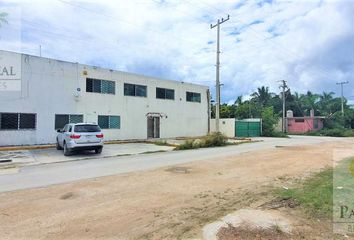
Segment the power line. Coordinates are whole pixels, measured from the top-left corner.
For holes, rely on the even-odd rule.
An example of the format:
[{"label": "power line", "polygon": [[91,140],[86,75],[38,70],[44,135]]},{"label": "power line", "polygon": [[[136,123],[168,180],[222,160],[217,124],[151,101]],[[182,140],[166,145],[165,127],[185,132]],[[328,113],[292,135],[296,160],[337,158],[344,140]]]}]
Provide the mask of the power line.
[{"label": "power line", "polygon": [[[77,38],[72,35],[68,35],[60,33],[56,31],[52,31],[44,30],[42,25],[37,23],[32,22],[24,19],[21,20],[32,30],[28,32],[33,33],[33,30],[41,33],[46,35],[55,37],[56,39],[60,38],[65,39],[72,41],[78,41],[88,43],[90,44],[96,41],[96,42],[98,41],[92,38]],[[100,42],[104,43],[106,47],[107,45],[112,47],[113,49],[120,45],[127,47],[130,46],[124,41],[118,41],[115,43],[118,45],[113,44],[113,42],[112,41],[108,41],[104,39],[100,39]],[[197,81],[200,82],[212,82],[212,80],[203,80],[201,81]],[[189,56],[183,56],[186,58]],[[22,26],[18,26],[16,27],[20,27]]]},{"label": "power line", "polygon": [[[272,39],[268,39],[270,40],[269,43],[274,44],[272,45],[279,49],[281,50],[281,51],[289,56],[295,57],[297,58],[301,58],[300,56],[296,54],[289,51],[281,45],[277,44],[276,45],[273,41],[272,43]],[[248,29],[252,31],[255,36],[263,41],[265,40],[261,38],[262,37],[264,37],[255,30],[254,30],[252,26],[238,19],[237,20],[237,21],[243,24],[248,26]],[[226,12],[211,5],[204,2],[199,2],[206,6],[210,8],[214,9],[219,12],[225,14]],[[330,74],[331,73],[326,70],[322,69],[318,69],[319,73],[322,73],[326,78],[330,78],[329,76]],[[273,55],[277,58],[279,57],[277,55]],[[260,35],[261,37],[259,37]],[[282,60],[281,58],[280,60]],[[313,69],[312,71],[314,71]],[[311,72],[311,69],[310,70]]]},{"label": "power line", "polygon": [[[138,26],[138,25],[124,19],[118,18],[114,16],[107,14],[106,14],[102,12],[98,12],[86,7],[81,6],[83,5],[74,4],[74,3],[63,0],[56,0],[64,4],[70,5],[70,6],[78,8],[84,10],[88,12],[94,13],[94,14],[103,16],[107,18],[113,19],[117,21],[122,22],[129,25],[133,26],[136,28],[140,29],[141,26]],[[176,35],[173,35],[174,40],[176,38],[183,42],[187,42],[186,41],[194,44],[198,42],[194,41],[189,40],[191,39],[182,38]],[[154,33],[158,33],[161,35],[166,35],[166,32],[164,32],[150,28],[146,28],[145,26],[144,31],[149,31]]]}]

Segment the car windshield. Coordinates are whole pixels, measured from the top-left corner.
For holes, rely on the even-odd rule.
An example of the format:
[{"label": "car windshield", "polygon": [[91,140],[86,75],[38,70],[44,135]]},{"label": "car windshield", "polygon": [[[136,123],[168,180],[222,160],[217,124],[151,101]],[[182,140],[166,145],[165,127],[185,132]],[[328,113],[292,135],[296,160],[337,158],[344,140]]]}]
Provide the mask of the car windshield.
[{"label": "car windshield", "polygon": [[100,132],[101,130],[98,125],[76,125],[74,128],[74,132]]}]

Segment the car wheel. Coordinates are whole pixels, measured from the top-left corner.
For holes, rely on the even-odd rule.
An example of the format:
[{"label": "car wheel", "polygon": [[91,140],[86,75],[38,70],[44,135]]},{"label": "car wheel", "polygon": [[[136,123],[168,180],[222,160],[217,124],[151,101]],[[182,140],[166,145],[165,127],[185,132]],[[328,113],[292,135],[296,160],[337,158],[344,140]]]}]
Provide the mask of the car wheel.
[{"label": "car wheel", "polygon": [[58,141],[58,138],[56,141],[56,149],[58,150],[62,150],[63,149],[60,145]]},{"label": "car wheel", "polygon": [[71,152],[69,148],[68,148],[66,143],[64,141],[64,155],[67,156],[71,155]]},{"label": "car wheel", "polygon": [[101,147],[96,149],[95,148],[95,153],[98,154],[100,154],[101,153],[103,148]]}]

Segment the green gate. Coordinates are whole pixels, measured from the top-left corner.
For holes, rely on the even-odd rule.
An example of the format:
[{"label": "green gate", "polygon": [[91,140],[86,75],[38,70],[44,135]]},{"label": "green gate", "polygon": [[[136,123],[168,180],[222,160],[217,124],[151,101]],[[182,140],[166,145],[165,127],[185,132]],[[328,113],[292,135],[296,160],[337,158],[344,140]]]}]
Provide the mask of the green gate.
[{"label": "green gate", "polygon": [[260,119],[258,120],[236,120],[235,123],[235,136],[238,137],[259,137],[261,134],[261,121]]}]

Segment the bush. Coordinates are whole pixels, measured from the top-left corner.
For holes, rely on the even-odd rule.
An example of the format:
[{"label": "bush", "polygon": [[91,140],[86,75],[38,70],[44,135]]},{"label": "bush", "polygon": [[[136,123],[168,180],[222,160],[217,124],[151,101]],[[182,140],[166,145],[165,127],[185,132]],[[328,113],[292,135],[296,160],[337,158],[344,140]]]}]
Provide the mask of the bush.
[{"label": "bush", "polygon": [[194,140],[188,140],[186,141],[182,144],[181,144],[174,149],[176,150],[182,150],[193,149],[193,144]]},{"label": "bush", "polygon": [[287,138],[289,137],[286,133],[277,131],[273,131],[268,137],[274,137],[283,138]]},{"label": "bush", "polygon": [[311,132],[305,134],[307,135],[316,136],[321,136],[338,137],[354,137],[354,132],[352,129],[338,128],[329,129],[327,128],[328,129],[323,129],[319,131],[315,132]]},{"label": "bush", "polygon": [[227,139],[228,138],[221,133],[220,132],[216,133],[209,134],[201,140],[203,140],[205,141],[205,145],[200,147],[209,147],[222,146],[226,145]]},{"label": "bush", "polygon": [[277,117],[274,113],[274,108],[272,107],[266,107],[265,109],[264,107],[261,114],[262,118],[262,135],[265,136],[270,137],[274,136],[275,132],[275,125],[278,121],[279,117]]},{"label": "bush", "polygon": [[194,149],[201,148],[213,147],[220,146],[225,146],[227,143],[227,137],[223,135],[223,134],[219,132],[220,133],[215,133],[209,134],[206,136],[200,139],[190,140],[185,141],[184,143],[176,147],[175,149],[178,150]]}]

